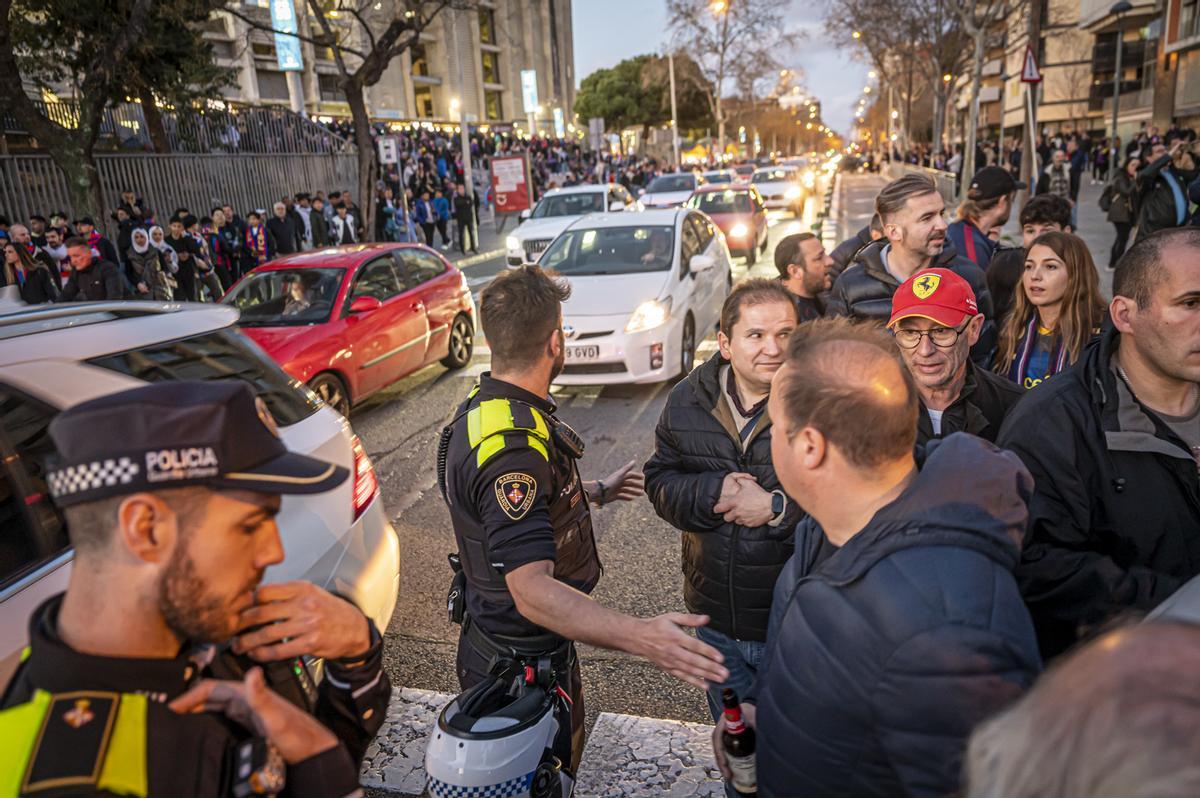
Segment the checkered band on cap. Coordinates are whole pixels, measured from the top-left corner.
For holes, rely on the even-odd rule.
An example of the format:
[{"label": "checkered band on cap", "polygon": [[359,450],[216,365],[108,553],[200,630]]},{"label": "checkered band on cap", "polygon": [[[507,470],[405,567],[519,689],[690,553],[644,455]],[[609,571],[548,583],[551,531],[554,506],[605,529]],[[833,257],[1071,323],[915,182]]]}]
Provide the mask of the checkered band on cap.
[{"label": "checkered band on cap", "polygon": [[529,794],[534,774],[532,773],[494,785],[482,786],[469,786],[451,785],[430,777],[427,786],[428,792],[435,798],[518,798]]},{"label": "checkered band on cap", "polygon": [[140,466],[128,457],[122,457],[69,466],[48,473],[48,485],[52,496],[56,499],[102,488],[131,483],[140,472]]}]

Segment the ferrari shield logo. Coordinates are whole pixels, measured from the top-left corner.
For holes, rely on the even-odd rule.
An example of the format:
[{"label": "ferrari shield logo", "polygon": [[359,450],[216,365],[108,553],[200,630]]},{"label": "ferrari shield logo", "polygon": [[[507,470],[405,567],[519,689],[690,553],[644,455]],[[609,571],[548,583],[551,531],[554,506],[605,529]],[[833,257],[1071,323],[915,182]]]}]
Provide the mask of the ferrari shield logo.
[{"label": "ferrari shield logo", "polygon": [[916,297],[923,300],[927,298],[936,291],[940,283],[940,276],[935,274],[926,274],[919,277],[913,284],[913,292]]},{"label": "ferrari shield logo", "polygon": [[509,473],[498,478],[495,483],[495,491],[498,503],[507,516],[513,520],[518,520],[524,516],[532,505],[537,491],[537,483],[531,476],[521,473]]}]

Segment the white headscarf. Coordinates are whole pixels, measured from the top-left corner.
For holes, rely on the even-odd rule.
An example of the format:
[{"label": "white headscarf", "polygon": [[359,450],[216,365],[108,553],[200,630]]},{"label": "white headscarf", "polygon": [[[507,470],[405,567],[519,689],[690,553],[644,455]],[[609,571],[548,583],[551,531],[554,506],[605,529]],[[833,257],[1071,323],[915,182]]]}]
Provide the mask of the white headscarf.
[{"label": "white headscarf", "polygon": [[150,237],[146,230],[141,228],[134,228],[131,233],[131,241],[134,252],[138,254],[143,254],[147,252],[150,246]]},{"label": "white headscarf", "polygon": [[[156,226],[151,227],[148,235],[150,244],[156,247],[162,254],[163,259],[173,274],[178,272],[178,261],[176,251],[167,243],[164,231],[160,226]],[[163,235],[162,243],[157,243],[154,239],[154,231],[156,230]]]}]

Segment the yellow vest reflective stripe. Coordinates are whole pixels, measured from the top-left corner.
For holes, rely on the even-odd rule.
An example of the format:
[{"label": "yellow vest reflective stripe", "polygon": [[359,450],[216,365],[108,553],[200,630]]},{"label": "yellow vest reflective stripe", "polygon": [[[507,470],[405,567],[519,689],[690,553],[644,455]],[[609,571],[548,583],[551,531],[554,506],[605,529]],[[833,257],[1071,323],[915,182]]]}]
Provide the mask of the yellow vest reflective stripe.
[{"label": "yellow vest reflective stripe", "polygon": [[505,448],[504,432],[527,431],[526,441],[530,447],[549,460],[547,443],[550,439],[549,428],[541,412],[525,405],[521,405],[520,416],[530,416],[532,427],[524,423],[518,424],[514,419],[513,405],[506,399],[487,399],[467,411],[468,444],[477,450],[477,467],[482,467],[490,458]]},{"label": "yellow vest reflective stripe", "polygon": [[[119,795],[143,798],[148,795],[147,744],[148,698],[135,694],[120,694],[111,727],[95,752],[99,765],[96,771],[94,787]],[[54,751],[39,751],[47,724],[62,723],[53,713],[71,704],[56,703],[57,696],[38,689],[28,702],[0,711],[0,798],[15,798],[20,795],[33,764],[39,757],[53,757]],[[87,722],[105,723],[103,716]],[[43,759],[38,769],[47,764]],[[77,783],[78,776],[69,780]]]}]

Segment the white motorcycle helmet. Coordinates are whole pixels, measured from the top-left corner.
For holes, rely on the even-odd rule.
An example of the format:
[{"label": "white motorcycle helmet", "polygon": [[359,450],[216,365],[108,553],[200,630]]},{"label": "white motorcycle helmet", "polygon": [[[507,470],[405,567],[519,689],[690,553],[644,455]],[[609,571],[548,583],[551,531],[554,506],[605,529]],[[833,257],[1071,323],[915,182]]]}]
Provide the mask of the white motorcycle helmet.
[{"label": "white motorcycle helmet", "polygon": [[559,725],[556,708],[561,705],[553,687],[548,691],[534,679],[534,670],[510,661],[494,668],[492,676],[456,697],[440,713],[436,729],[432,732],[426,752],[427,794],[435,798],[569,798],[574,781],[562,769],[562,764],[552,752]]}]

